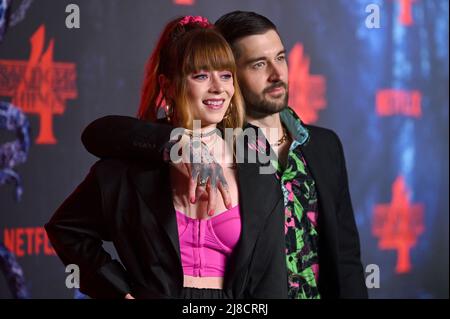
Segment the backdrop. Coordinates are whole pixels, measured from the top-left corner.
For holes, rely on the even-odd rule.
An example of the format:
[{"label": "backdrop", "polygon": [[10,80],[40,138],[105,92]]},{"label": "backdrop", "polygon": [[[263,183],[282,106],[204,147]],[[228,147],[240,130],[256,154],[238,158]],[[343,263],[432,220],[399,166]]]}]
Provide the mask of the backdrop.
[{"label": "backdrop", "polygon": [[[362,259],[373,287],[369,291],[371,298],[448,298],[448,249],[449,239],[448,162],[449,157],[448,124],[449,96],[448,15],[448,0],[286,0],[282,1],[260,0],[161,0],[155,1],[89,0],[0,0],[0,243],[0,298],[83,298],[76,289],[67,289],[65,269],[48,242],[43,227],[55,210],[83,179],[96,159],[85,151],[80,141],[80,134],[87,124],[98,117],[110,114],[136,115],[145,62],[166,22],[179,15],[203,15],[214,21],[223,14],[237,9],[255,11],[268,17],[277,25],[287,50],[290,73],[290,104],[306,122],[334,129],[341,137],[345,150],[353,205],[361,239]],[[79,12],[79,29],[75,16]]]}]

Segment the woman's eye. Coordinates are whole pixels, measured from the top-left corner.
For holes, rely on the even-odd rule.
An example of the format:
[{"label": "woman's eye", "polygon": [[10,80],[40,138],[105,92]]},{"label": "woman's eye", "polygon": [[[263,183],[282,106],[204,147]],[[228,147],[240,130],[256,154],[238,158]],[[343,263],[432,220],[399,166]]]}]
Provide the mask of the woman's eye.
[{"label": "woman's eye", "polygon": [[197,74],[193,75],[194,80],[195,79],[202,80],[207,79],[208,75],[207,77],[207,74]]},{"label": "woman's eye", "polygon": [[230,73],[225,73],[221,75],[222,78],[227,80],[232,78],[232,74]]}]

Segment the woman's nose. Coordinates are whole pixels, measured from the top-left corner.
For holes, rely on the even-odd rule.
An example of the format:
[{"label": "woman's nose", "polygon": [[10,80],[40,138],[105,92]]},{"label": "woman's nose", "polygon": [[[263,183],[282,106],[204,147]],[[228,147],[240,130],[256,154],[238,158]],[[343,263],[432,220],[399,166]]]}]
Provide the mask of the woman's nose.
[{"label": "woman's nose", "polygon": [[211,78],[210,92],[217,93],[222,93],[224,90],[222,83],[220,80],[220,77],[217,75],[213,75]]}]

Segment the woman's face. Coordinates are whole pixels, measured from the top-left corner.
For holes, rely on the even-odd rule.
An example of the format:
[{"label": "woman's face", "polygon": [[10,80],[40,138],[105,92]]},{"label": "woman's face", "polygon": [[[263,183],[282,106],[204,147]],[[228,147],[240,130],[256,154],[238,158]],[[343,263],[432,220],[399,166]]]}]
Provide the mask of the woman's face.
[{"label": "woman's face", "polygon": [[221,122],[228,108],[234,93],[233,76],[232,72],[228,71],[201,71],[193,73],[187,76],[187,94],[189,105],[191,109],[194,120],[201,120],[201,128],[214,127]]}]

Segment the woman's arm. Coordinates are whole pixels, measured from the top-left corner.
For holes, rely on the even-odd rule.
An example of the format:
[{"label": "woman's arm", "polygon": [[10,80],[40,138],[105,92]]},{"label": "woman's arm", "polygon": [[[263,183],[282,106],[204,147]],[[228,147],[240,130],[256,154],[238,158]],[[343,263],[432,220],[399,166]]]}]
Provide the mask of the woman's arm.
[{"label": "woman's arm", "polygon": [[102,215],[101,193],[95,177],[95,164],[85,179],[57,210],[45,227],[48,236],[56,252],[65,265],[76,264],[80,270],[80,291],[94,298],[122,298],[131,291],[128,283],[126,271],[119,261],[113,259],[102,247],[103,240],[107,241],[111,239],[107,229],[107,224]]}]

